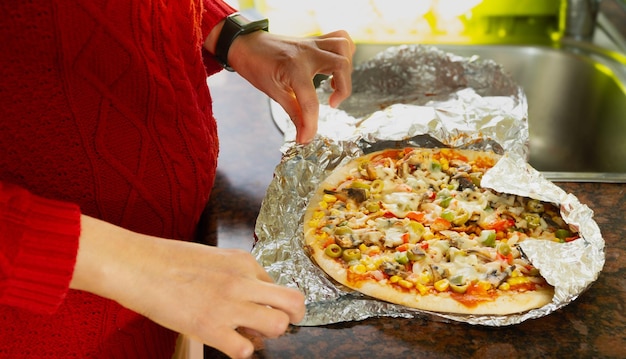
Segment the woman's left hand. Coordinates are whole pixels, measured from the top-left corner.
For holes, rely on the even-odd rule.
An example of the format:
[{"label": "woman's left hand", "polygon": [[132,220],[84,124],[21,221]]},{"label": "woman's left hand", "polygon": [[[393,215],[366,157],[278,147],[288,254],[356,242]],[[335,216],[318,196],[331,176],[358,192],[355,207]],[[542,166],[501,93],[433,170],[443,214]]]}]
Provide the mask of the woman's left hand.
[{"label": "woman's left hand", "polygon": [[297,143],[309,143],[317,133],[319,103],[313,79],[316,74],[332,75],[331,83],[334,90],[329,99],[330,106],[336,107],[351,94],[352,88],[351,74],[352,70],[352,57],[356,46],[344,30],[340,30],[320,36],[299,38],[276,35],[262,30],[237,38],[230,47],[228,60],[231,67],[254,86],[265,93],[283,107],[294,123],[297,131],[296,139]]}]

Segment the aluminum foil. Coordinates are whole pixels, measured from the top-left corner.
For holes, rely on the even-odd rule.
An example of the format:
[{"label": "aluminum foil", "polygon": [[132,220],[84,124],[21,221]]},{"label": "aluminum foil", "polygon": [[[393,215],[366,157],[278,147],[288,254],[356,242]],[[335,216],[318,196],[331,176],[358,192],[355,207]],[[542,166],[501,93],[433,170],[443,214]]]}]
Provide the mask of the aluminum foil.
[{"label": "aluminum foil", "polygon": [[[320,135],[336,140],[358,141],[372,143],[384,141],[404,141],[419,135],[430,138],[433,142],[459,148],[491,149],[500,154],[504,151],[519,153],[523,158],[528,158],[528,120],[527,101],[523,90],[494,61],[463,57],[442,51],[433,46],[413,45],[404,45],[390,48],[358,66],[353,73],[353,94],[336,109],[332,108],[327,103],[332,89],[330,80],[323,81],[318,88],[318,96],[321,102],[318,129]],[[269,101],[275,122],[284,133],[287,147],[292,145],[295,138],[295,127],[284,110],[277,103]]]},{"label": "aluminum foil", "polygon": [[[432,319],[493,326],[510,325],[549,314],[573,301],[596,280],[604,264],[604,240],[589,208],[548,180],[526,163],[528,148],[527,108],[524,92],[509,79],[496,63],[446,54],[433,47],[415,45],[391,48],[354,70],[354,95],[338,110],[321,104],[320,133],[311,143],[303,146],[294,144],[295,131],[281,124],[280,112],[273,110],[277,124],[286,132],[283,158],[276,168],[258,217],[255,232],[257,239],[252,253],[278,284],[299,289],[306,296],[307,314],[299,325],[310,326],[361,320],[371,317],[428,317]],[[319,184],[333,169],[363,154],[383,148],[404,146],[468,148],[493,151],[502,155],[501,160],[483,176],[482,185],[501,192],[525,196],[558,204],[566,221],[580,232],[582,238],[563,244],[544,241],[528,241],[520,243],[522,251],[556,290],[551,304],[523,313],[503,316],[446,314],[422,311],[374,299],[335,282],[313,263],[304,249],[302,220],[309,200]],[[322,83],[317,92],[322,102],[327,99],[329,83]]]}]

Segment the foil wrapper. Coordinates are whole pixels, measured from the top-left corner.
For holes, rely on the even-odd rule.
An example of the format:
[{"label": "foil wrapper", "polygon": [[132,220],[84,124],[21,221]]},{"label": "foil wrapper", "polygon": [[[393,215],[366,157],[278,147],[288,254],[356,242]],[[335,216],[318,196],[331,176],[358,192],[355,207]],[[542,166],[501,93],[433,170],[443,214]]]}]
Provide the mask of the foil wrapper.
[{"label": "foil wrapper", "polygon": [[[421,135],[420,142],[470,149],[492,150],[497,153],[514,152],[527,159],[529,153],[528,144],[529,139],[527,101],[523,90],[494,61],[463,57],[442,51],[433,46],[413,45],[404,45],[390,48],[356,67],[352,75],[353,89],[352,95],[342,103],[337,110],[328,106],[328,98],[332,92],[331,80],[324,80],[317,90],[321,105],[318,124],[318,134],[335,140],[358,141],[368,144],[389,145],[391,141],[403,141]],[[285,148],[292,145],[295,138],[295,127],[284,110],[276,102],[270,101],[271,111],[277,125],[285,134]]]},{"label": "foil wrapper", "polygon": [[[489,326],[505,326],[544,316],[572,302],[596,280],[604,265],[604,241],[590,209],[571,194],[565,192],[527,164],[528,146],[527,107],[524,92],[493,62],[455,56],[427,46],[414,45],[390,48],[354,70],[354,95],[337,110],[320,104],[320,134],[308,145],[295,145],[295,130],[282,123],[281,112],[273,108],[274,119],[285,134],[282,160],[277,166],[261,207],[255,228],[256,242],[251,252],[278,284],[299,289],[306,297],[307,311],[304,320],[297,325],[310,326],[361,320],[371,317],[400,317],[407,318],[428,317],[435,320],[456,321]],[[556,290],[552,302],[541,308],[513,315],[460,315],[422,311],[374,299],[335,282],[314,263],[304,249],[303,217],[310,198],[322,180],[334,169],[363,154],[385,148],[406,146],[423,147],[449,147],[493,151],[503,156],[483,177],[482,185],[500,192],[525,196],[559,205],[565,221],[579,231],[581,238],[568,243],[555,243],[543,240],[521,242],[521,250]],[[317,91],[321,101],[327,100],[330,84],[322,83]]]}]

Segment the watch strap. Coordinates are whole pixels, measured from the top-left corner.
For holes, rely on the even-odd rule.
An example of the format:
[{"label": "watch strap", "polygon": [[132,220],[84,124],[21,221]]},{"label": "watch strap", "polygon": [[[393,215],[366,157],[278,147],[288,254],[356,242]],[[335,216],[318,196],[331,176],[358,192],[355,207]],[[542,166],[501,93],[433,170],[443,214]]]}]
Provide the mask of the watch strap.
[{"label": "watch strap", "polygon": [[234,13],[226,17],[221,31],[218,37],[214,56],[227,71],[234,71],[230,66],[228,62],[228,52],[233,42],[238,36],[261,30],[268,31],[268,27],[269,23],[267,19],[263,19],[251,21],[245,17],[240,13]]}]

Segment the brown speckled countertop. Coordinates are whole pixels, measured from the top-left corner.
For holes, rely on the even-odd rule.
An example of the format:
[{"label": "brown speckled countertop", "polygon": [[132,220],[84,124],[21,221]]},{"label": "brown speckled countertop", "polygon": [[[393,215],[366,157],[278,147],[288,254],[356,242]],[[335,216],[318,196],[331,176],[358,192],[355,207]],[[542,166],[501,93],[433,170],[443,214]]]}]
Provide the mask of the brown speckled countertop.
[{"label": "brown speckled countertop", "polygon": [[[515,326],[494,328],[428,319],[403,319],[381,318],[317,327],[291,327],[286,334],[277,339],[256,340],[255,358],[504,358],[626,358],[626,184],[570,183],[558,183],[561,187],[577,196],[580,201],[590,207],[606,241],[606,264],[598,280],[574,302],[545,317],[527,321]],[[235,74],[223,72],[210,79],[221,141],[221,151],[217,178],[206,220],[202,241],[224,247],[251,249],[256,218],[267,187],[271,181],[273,172],[281,157],[282,135],[272,121],[267,97],[251,87]],[[223,358],[221,354],[210,348],[205,348],[205,358]]]}]

